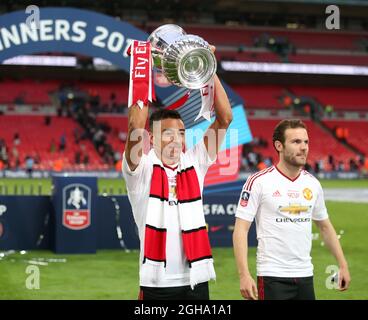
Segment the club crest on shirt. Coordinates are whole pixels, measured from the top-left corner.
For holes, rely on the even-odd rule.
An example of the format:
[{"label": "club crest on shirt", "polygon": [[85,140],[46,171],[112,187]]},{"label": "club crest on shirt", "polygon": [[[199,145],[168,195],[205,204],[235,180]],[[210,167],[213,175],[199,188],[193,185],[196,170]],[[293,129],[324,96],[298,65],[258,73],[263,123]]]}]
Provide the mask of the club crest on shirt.
[{"label": "club crest on shirt", "polygon": [[240,204],[241,206],[246,207],[248,203],[250,197],[250,193],[246,191],[243,191],[241,195]]},{"label": "club crest on shirt", "polygon": [[303,195],[306,200],[311,200],[313,198],[313,194],[311,190],[309,188],[305,188],[303,191]]}]

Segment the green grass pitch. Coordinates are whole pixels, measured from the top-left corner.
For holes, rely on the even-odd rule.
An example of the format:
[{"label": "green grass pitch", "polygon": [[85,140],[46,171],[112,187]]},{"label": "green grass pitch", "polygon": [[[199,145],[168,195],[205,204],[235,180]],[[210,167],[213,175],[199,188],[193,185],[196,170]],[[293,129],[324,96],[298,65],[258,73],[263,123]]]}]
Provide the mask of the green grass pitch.
[{"label": "green grass pitch", "polygon": [[[0,180],[0,195],[51,195],[52,189],[52,183],[51,179],[41,179],[15,178],[4,178]],[[122,194],[126,194],[125,180],[121,179],[114,179],[102,178],[98,180],[98,193],[101,194],[105,193],[117,195]]]},{"label": "green grass pitch", "polygon": [[[52,186],[51,179],[32,179],[4,178],[0,180],[0,196],[5,194],[10,195],[28,195],[32,194],[36,195],[40,194],[45,195],[51,195]],[[126,194],[126,189],[124,179],[106,179],[98,179],[98,190],[99,194],[105,193],[117,195],[122,194]],[[358,180],[321,180],[322,186],[325,188],[368,188],[368,179],[362,179]]]},{"label": "green grass pitch", "polygon": [[[22,255],[18,253],[6,257],[0,261],[0,299],[137,299],[138,293],[138,251],[126,252],[122,250],[103,250],[94,255],[56,255],[49,251],[32,251]],[[366,274],[368,259],[367,251],[368,235],[368,204],[332,202],[328,201],[327,205],[331,219],[338,233],[342,230],[345,230],[340,240],[349,263],[352,280],[350,289],[345,292],[327,289],[325,283],[327,277],[326,266],[335,264],[334,258],[330,255],[325,246],[321,245],[321,239],[313,241],[312,257],[315,268],[315,286],[317,299],[368,299],[368,280]],[[210,297],[215,300],[222,299],[226,300],[241,299],[238,278],[232,248],[214,248],[213,252],[217,277],[217,282],[210,282]],[[49,262],[47,266],[39,265],[40,277],[40,288],[31,290],[26,288],[28,274],[26,272],[27,266],[31,265],[31,261],[39,261],[38,258],[66,259],[66,262]],[[251,248],[249,252],[249,263],[252,274],[255,275],[255,248]],[[314,227],[314,232],[318,231]]]}]

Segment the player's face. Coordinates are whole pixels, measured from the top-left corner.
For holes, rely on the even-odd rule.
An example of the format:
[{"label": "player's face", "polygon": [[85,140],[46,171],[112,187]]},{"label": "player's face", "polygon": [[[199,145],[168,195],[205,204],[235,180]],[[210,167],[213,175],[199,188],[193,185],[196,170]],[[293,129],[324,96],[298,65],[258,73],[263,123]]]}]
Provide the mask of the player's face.
[{"label": "player's face", "polygon": [[157,153],[161,154],[161,161],[165,164],[173,164],[179,162],[180,155],[185,145],[185,129],[183,121],[179,119],[164,119],[160,121],[161,126],[153,127],[153,145]]},{"label": "player's face", "polygon": [[307,132],[304,128],[297,128],[293,129],[287,129],[285,132],[285,142],[280,153],[280,155],[287,164],[291,165],[301,167],[306,164],[309,148],[309,140]]}]

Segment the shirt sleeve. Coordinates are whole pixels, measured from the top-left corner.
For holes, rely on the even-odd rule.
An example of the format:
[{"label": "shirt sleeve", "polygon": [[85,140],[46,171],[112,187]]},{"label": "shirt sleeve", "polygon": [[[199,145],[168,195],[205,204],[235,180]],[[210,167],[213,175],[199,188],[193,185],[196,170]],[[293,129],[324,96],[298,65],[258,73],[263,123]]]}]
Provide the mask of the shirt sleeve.
[{"label": "shirt sleeve", "polygon": [[247,183],[252,176],[250,176],[245,183],[241,192],[239,201],[235,216],[244,220],[251,222],[253,221],[257,213],[260,203],[262,189],[260,184],[259,179],[255,180],[251,188],[248,188]]},{"label": "shirt sleeve", "polygon": [[125,153],[124,151],[123,157],[122,170],[123,176],[125,180],[127,189],[130,194],[133,194],[138,193],[142,191],[142,187],[145,183],[145,179],[146,175],[148,158],[147,155],[143,154],[141,158],[140,162],[136,169],[133,171],[130,169],[126,159]]},{"label": "shirt sleeve", "polygon": [[214,163],[216,162],[217,156],[213,159],[211,159],[208,153],[203,139],[201,139],[195,146],[186,152],[186,155],[194,162],[192,163],[196,163],[203,177],[205,176],[207,172],[209,167]]},{"label": "shirt sleeve", "polygon": [[324,195],[322,187],[318,181],[318,187],[317,189],[318,191],[315,205],[312,212],[312,219],[315,220],[324,220],[328,218],[328,214],[326,206],[325,207]]}]

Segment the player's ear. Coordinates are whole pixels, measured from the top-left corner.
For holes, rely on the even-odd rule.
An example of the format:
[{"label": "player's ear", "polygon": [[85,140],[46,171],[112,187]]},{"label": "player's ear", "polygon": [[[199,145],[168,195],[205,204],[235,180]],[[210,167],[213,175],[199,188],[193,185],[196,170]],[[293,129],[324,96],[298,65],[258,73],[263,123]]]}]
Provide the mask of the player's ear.
[{"label": "player's ear", "polygon": [[282,145],[281,141],[276,140],[274,143],[274,145],[275,149],[279,152],[281,152],[283,148],[283,143]]}]

